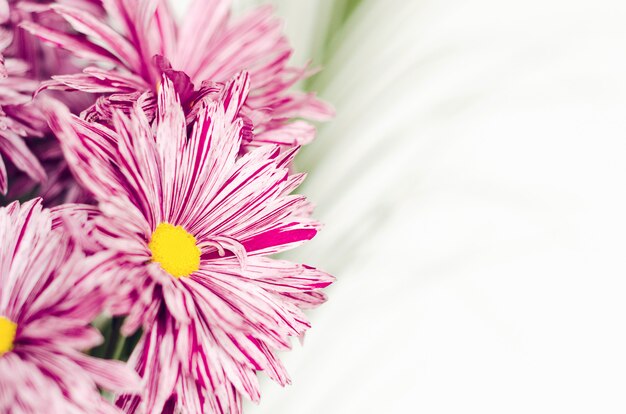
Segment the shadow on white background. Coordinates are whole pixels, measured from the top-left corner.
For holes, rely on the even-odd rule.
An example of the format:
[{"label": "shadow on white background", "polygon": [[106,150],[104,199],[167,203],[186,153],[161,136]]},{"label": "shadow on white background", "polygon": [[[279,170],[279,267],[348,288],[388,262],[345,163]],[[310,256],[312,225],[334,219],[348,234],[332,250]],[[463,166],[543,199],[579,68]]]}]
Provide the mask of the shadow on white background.
[{"label": "shadow on white background", "polygon": [[[294,384],[286,390],[264,380],[261,406],[248,405],[248,414],[457,413],[621,413],[626,411],[626,38],[626,3],[619,1],[530,0],[523,2],[492,0],[453,1],[364,0],[333,44],[325,72],[316,83],[323,97],[335,104],[339,115],[301,155],[301,167],[312,170],[304,190],[318,205],[317,217],[327,224],[318,239],[291,256],[323,268],[339,277],[329,290],[330,302],[310,313],[314,325],[303,344],[284,356]],[[329,7],[328,1],[281,1],[277,4],[302,61],[320,45],[315,33]]]}]

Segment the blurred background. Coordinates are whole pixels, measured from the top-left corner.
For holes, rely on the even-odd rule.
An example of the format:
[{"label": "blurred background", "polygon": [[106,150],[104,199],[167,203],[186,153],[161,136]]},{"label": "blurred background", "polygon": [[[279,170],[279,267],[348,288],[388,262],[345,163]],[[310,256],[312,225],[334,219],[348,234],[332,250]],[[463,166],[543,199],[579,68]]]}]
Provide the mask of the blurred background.
[{"label": "blurred background", "polygon": [[[302,151],[297,165],[311,174],[301,190],[317,203],[316,217],[327,224],[316,240],[290,256],[334,273],[339,280],[329,290],[329,303],[310,313],[313,325],[303,344],[283,356],[294,384],[284,389],[264,380],[261,405],[246,407],[250,414],[454,413],[622,413],[626,411],[626,168],[626,2],[614,0],[583,1],[569,0],[318,0],[274,0],[296,51],[295,64],[312,60],[325,71],[300,87],[315,90],[337,108],[336,120],[320,127],[318,140]],[[262,1],[237,1],[241,10]]]}]

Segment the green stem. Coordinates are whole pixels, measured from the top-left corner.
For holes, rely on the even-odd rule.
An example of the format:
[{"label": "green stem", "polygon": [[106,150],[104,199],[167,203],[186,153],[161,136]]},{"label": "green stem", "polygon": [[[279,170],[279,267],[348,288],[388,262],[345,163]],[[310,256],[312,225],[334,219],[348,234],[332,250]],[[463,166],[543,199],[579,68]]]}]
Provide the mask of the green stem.
[{"label": "green stem", "polygon": [[117,360],[121,360],[122,353],[125,347],[127,337],[123,335],[119,335],[115,348],[112,358],[112,359]]},{"label": "green stem", "polygon": [[114,317],[112,320],[110,338],[109,336],[104,358],[107,359],[112,359],[117,351],[118,346],[118,342],[120,342],[120,336],[121,338],[120,330],[122,322],[122,317]]}]

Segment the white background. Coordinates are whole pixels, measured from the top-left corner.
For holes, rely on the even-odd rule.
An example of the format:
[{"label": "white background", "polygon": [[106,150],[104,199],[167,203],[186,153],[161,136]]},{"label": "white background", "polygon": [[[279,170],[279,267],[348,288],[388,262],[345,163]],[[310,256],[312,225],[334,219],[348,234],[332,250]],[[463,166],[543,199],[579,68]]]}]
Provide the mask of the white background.
[{"label": "white background", "polygon": [[[299,165],[312,172],[303,190],[319,205],[316,216],[327,224],[317,240],[291,256],[323,268],[338,276],[327,304],[310,313],[313,325],[303,345],[283,356],[294,384],[284,389],[264,380],[261,405],[247,407],[248,414],[464,413],[625,413],[626,401],[626,2],[615,0],[580,1],[570,0],[364,0],[344,26],[332,30],[330,48],[323,41],[338,1],[277,0],[277,5],[301,62],[311,55],[327,67],[316,85],[322,96],[337,106],[337,120],[321,128],[319,139],[303,152]],[[254,1],[239,1],[242,8]]]}]

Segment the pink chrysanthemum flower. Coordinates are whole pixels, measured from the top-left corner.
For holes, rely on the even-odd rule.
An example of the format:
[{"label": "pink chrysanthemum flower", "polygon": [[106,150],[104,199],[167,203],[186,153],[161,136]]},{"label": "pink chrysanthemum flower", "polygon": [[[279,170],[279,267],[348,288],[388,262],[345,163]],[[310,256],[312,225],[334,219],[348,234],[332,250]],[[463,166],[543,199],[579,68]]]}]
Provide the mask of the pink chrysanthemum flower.
[{"label": "pink chrysanthemum flower", "polygon": [[[38,87],[39,83],[30,77],[28,64],[22,60],[9,57],[3,54],[5,50],[12,41],[12,33],[0,29],[0,152],[14,163],[18,169],[24,172],[37,182],[45,182],[46,175],[43,168],[37,159],[28,148],[24,140],[25,138],[42,137],[47,129],[45,117],[41,107],[41,102],[31,102],[33,93]],[[8,187],[8,181],[6,167],[3,161],[0,157],[0,193],[6,194]]]},{"label": "pink chrysanthemum flower", "polygon": [[260,399],[256,372],[261,370],[282,385],[290,380],[273,350],[290,348],[290,336],[301,336],[310,325],[300,308],[312,307],[325,301],[321,289],[333,282],[331,276],[314,268],[267,257],[310,240],[318,232],[318,223],[299,214],[309,208],[305,197],[290,194],[304,178],[302,174],[290,175],[288,166],[296,150],[281,152],[278,146],[260,147],[239,158],[243,121],[238,115],[248,90],[248,76],[240,75],[227,85],[218,101],[206,101],[188,135],[184,112],[171,81],[165,77],[158,95],[155,125],[151,126],[140,101],[128,117],[119,113],[113,113],[113,130],[67,114],[51,119],[51,125],[60,138],[70,165],[81,182],[94,193],[103,214],[94,219],[101,232],[98,238],[104,249],[115,253],[119,259],[120,272],[134,289],[119,308],[130,308],[122,333],[130,334],[143,324],[144,335],[130,359],[145,381],[145,391],[141,397],[124,396],[117,402],[128,412],[152,413],[197,412],[236,414],[241,412],[241,394],[254,401]]},{"label": "pink chrysanthemum flower", "polygon": [[[230,0],[197,0],[192,3],[180,26],[176,24],[165,2],[145,0],[132,1],[114,0],[104,3],[112,20],[120,26],[118,32],[91,14],[76,8],[59,5],[51,7],[71,24],[77,33],[66,33],[55,28],[33,23],[24,23],[23,27],[47,42],[70,51],[81,58],[113,65],[113,69],[98,67],[87,67],[81,74],[56,76],[45,87],[102,94],[97,101],[84,115],[88,119],[109,121],[115,107],[128,112],[138,97],[146,91],[152,91],[155,97],[163,72],[172,79],[189,119],[193,117],[205,96],[218,94],[226,81],[242,70],[248,70],[251,80],[251,91],[241,113],[255,128],[254,134],[244,135],[244,145],[275,144],[290,146],[305,144],[314,138],[315,128],[304,120],[290,121],[294,118],[325,120],[332,116],[333,110],[313,95],[289,90],[295,83],[311,74],[310,70],[290,67],[288,64],[292,51],[281,31],[280,22],[272,16],[272,9],[264,6],[233,22],[230,17]],[[146,100],[144,109],[149,113],[154,110],[154,101]]]},{"label": "pink chrysanthemum flower", "polygon": [[86,257],[63,232],[53,229],[53,221],[62,221],[57,213],[42,209],[40,200],[34,200],[21,206],[16,202],[0,210],[0,412],[8,414],[73,413],[116,413],[117,409],[100,396],[98,385],[113,391],[136,390],[140,382],[134,372],[119,361],[98,360],[80,352],[84,349],[88,349],[102,341],[99,332],[88,325],[102,309],[107,297],[104,273],[109,272],[110,260],[104,260],[103,255]]},{"label": "pink chrysanthemum flower", "polygon": [[7,174],[11,178],[9,188],[5,198],[9,200],[15,200],[28,199],[35,195],[42,198],[44,206],[49,207],[58,206],[65,203],[92,203],[92,198],[89,193],[78,184],[67,166],[62,150],[56,138],[51,135],[30,144],[29,148],[42,165],[47,175],[46,181],[42,183],[34,181],[29,177],[23,174],[19,174],[15,167],[7,165]]},{"label": "pink chrysanthemum flower", "polygon": [[[0,151],[14,164],[5,166],[0,158],[0,190],[8,199],[29,198],[34,194],[43,195],[49,204],[57,204],[62,200],[75,201],[74,195],[78,190],[64,166],[63,158],[50,155],[50,150],[57,142],[49,134],[45,115],[46,107],[60,104],[51,97],[32,99],[40,84],[39,79],[48,79],[51,74],[74,73],[78,70],[69,52],[61,49],[43,48],[40,40],[17,26],[22,22],[35,21],[58,27],[70,26],[63,18],[50,10],[51,0],[0,0]],[[71,100],[67,92],[53,94],[75,110],[82,110],[94,102],[88,96],[78,97],[74,93]],[[60,3],[89,9],[93,14],[103,10],[98,0],[59,0]],[[11,180],[10,186],[7,185],[7,175]],[[27,174],[19,174],[20,170]]]},{"label": "pink chrysanthemum flower", "polygon": [[0,27],[5,33],[10,35],[12,39],[5,52],[9,56],[22,60],[29,65],[31,74],[34,78],[43,79],[53,74],[72,73],[77,69],[69,57],[68,52],[59,49],[43,48],[39,39],[17,26],[24,22],[31,21],[54,27],[69,27],[68,23],[62,18],[50,10],[50,4],[57,3],[88,10],[95,15],[104,16],[101,0],[0,0]]}]

